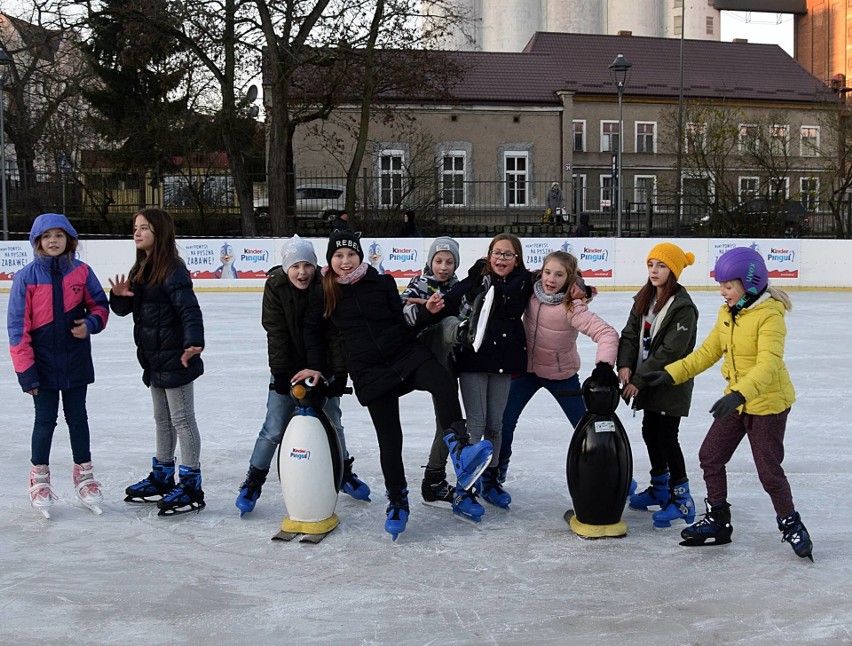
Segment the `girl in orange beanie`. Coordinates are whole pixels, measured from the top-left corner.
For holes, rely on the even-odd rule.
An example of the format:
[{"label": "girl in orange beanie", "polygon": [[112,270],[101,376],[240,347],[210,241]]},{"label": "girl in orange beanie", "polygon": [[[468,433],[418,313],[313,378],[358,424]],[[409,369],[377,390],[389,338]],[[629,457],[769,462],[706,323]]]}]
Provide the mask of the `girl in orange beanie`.
[{"label": "girl in orange beanie", "polygon": [[647,255],[648,281],[636,295],[626,325],[621,333],[617,362],[619,379],[623,386],[622,395],[626,402],[633,398],[633,408],[643,410],[642,433],[649,457],[651,481],[647,490],[630,495],[629,508],[646,511],[653,507],[659,507],[652,517],[656,528],[670,527],[673,520],[684,520],[688,525],[694,521],[695,509],[690,493],[684,458],[678,439],[680,418],[689,413],[693,386],[692,381],[670,388],[648,386],[642,378],[645,373],[660,370],[664,366],[689,354],[695,346],[698,310],[684,287],[677,282],[684,268],[694,263],[694,255],[671,243],[659,243]]}]

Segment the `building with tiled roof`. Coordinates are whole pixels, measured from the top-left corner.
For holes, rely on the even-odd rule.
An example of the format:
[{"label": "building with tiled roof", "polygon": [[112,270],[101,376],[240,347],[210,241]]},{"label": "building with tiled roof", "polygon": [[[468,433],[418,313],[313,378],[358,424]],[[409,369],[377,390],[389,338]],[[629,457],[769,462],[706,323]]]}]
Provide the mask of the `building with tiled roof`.
[{"label": "building with tiled roof", "polygon": [[[567,212],[612,212],[613,159],[619,136],[617,92],[608,68],[619,52],[633,65],[623,97],[623,209],[632,214],[649,206],[669,212],[677,194],[675,117],[680,97],[680,42],[673,39],[537,32],[521,53],[447,52],[448,59],[462,71],[446,97],[383,94],[381,101],[406,118],[377,119],[371,124],[369,153],[363,168],[363,204],[391,207],[405,205],[442,213],[516,208],[536,215],[543,211],[547,191],[555,181],[564,189]],[[819,137],[836,105],[833,92],[776,45],[685,40],[683,63],[684,119],[697,118],[701,106],[729,112],[744,139],[754,136],[756,128],[775,144],[784,139],[784,177],[764,178],[734,146],[725,169],[735,193],[745,198],[783,184],[783,199],[808,199],[813,208],[831,176],[817,177],[826,167],[815,156],[814,142],[828,143],[829,135]],[[318,176],[340,174],[340,163],[354,143],[340,121],[352,120],[357,111],[343,107],[326,122],[305,126],[296,131],[296,173]],[[710,203],[720,195],[721,181],[708,170],[690,165],[685,144],[682,150],[681,194]],[[691,132],[706,132],[707,124],[682,122],[685,142]],[[325,141],[337,141],[332,153]]]}]

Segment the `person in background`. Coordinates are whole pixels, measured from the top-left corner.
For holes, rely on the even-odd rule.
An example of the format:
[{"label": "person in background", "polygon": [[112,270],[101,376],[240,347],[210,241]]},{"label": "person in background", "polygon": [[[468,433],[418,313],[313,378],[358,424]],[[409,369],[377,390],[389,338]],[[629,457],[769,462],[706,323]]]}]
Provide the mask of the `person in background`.
[{"label": "person in background", "polygon": [[[202,510],[205,506],[200,460],[201,440],[194,409],[194,381],[204,373],[201,354],[205,346],[203,320],[188,269],[178,254],[173,220],[167,212],[158,208],[144,208],[134,216],[133,231],[137,257],[126,278],[122,275],[110,280],[110,307],[117,316],[132,314],[134,324],[133,337],[137,347],[137,358],[143,370],[142,381],[150,390],[153,402],[156,444],[155,455],[152,459],[152,470],[146,478],[127,488],[125,501],[141,503],[156,502],[162,517]],[[175,451],[179,441],[181,450],[181,463],[178,470],[179,482],[175,482]]]},{"label": "person in background", "polygon": [[332,221],[332,232],[336,231],[347,230],[351,230],[348,222],[349,218],[348,212],[345,210],[341,210]]},{"label": "person in background", "polygon": [[421,237],[421,235],[415,224],[415,212],[412,210],[406,210],[403,214],[403,220],[398,235],[400,237]]},{"label": "person in background", "polygon": [[579,223],[575,229],[573,233],[573,237],[589,237],[590,233],[589,214],[585,213],[581,213],[579,217]]},{"label": "person in background", "polygon": [[546,206],[550,211],[551,221],[556,224],[562,224],[564,221],[564,209],[565,205],[563,192],[558,182],[553,182],[546,196]]},{"label": "person in background", "polygon": [[69,433],[74,464],[72,477],[78,499],[97,514],[103,498],[99,482],[94,480],[86,399],[88,384],[95,382],[90,335],[100,333],[106,326],[109,313],[107,297],[90,266],[75,258],[79,236],[65,215],[45,213],[34,220],[29,237],[34,253],[34,260],[14,274],[7,311],[7,326],[12,362],[22,390],[33,397],[35,419],[31,439],[31,466],[29,480],[29,494],[32,507],[49,519],[49,509],[57,497],[52,487],[49,460],[53,436],[57,422],[60,396]]},{"label": "person in background", "polygon": [[744,437],[748,438],[760,482],[772,501],[783,542],[789,543],[797,556],[813,561],[811,537],[794,505],[790,486],[782,466],[786,423],[796,395],[783,358],[786,335],[785,314],[793,308],[787,293],[769,285],[767,269],[762,255],[752,248],[738,247],[725,252],[716,262],[714,272],[724,303],[720,309],[715,326],[700,347],[684,358],[646,376],[654,386],[682,384],[723,359],[721,371],[727,382],[724,395],[710,409],[714,420],[698,452],[707,491],[707,512],[703,519],[681,531],[683,546],[731,543],[732,529],[726,470],[726,466]]}]

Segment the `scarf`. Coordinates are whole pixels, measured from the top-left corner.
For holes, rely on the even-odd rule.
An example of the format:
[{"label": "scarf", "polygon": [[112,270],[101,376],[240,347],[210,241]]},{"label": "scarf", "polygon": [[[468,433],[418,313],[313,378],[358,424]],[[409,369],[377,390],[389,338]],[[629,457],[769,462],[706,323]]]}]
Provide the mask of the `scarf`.
[{"label": "scarf", "polygon": [[545,293],[542,285],[542,281],[538,280],[533,284],[534,293],[538,300],[544,304],[555,305],[562,303],[565,296],[565,292],[561,291],[554,294],[549,294]]},{"label": "scarf", "polygon": [[[366,262],[362,262],[354,271],[344,276],[338,276],[336,279],[338,284],[345,285],[353,284],[357,282],[366,275],[367,269],[371,266]],[[324,276],[330,270],[330,266],[328,265],[323,267],[321,271]]]}]

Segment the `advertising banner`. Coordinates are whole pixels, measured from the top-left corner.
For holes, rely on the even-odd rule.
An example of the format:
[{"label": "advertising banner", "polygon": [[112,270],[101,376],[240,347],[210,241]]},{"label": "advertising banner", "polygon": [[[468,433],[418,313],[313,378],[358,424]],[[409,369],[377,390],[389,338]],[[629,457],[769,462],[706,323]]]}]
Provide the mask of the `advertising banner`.
[{"label": "advertising banner", "polygon": [[714,278],[713,269],[718,258],[730,249],[737,247],[749,247],[761,254],[766,264],[769,279],[798,279],[800,263],[800,239],[766,239],[752,240],[748,239],[732,240],[710,240],[710,277]]},{"label": "advertising banner", "polygon": [[15,273],[33,260],[33,251],[32,247],[28,241],[16,241],[14,242],[0,242],[0,281],[11,281]]},{"label": "advertising banner", "polygon": [[408,280],[413,277],[421,275],[426,258],[423,252],[424,242],[422,238],[395,239],[391,238],[372,238],[364,235],[361,239],[361,246],[365,255],[364,260],[372,266],[381,274],[389,274],[395,278]]},{"label": "advertising banner", "polygon": [[526,239],[522,240],[524,251],[524,263],[528,270],[533,271],[541,269],[545,258],[549,253],[559,250],[572,254],[577,258],[582,275],[587,278],[613,278],[613,239],[607,238],[546,238],[544,239]]},{"label": "advertising banner", "polygon": [[254,278],[265,278],[267,270],[277,263],[273,253],[274,241],[270,240],[252,239],[231,241],[227,240],[187,240],[178,240],[179,251],[187,266],[193,279],[221,279],[228,280]]}]

